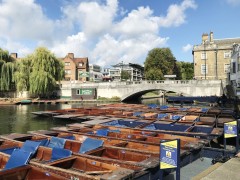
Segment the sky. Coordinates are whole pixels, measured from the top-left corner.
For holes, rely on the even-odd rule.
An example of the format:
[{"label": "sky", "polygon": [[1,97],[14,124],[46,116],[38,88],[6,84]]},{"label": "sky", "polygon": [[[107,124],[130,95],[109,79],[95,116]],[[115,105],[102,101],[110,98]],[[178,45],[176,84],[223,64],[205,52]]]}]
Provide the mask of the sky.
[{"label": "sky", "polygon": [[0,0],[0,48],[7,50],[11,53],[18,53],[18,57],[24,57],[34,52],[36,48],[42,46],[46,47],[58,57],[65,57],[69,52],[74,53],[74,57],[88,57],[90,64],[96,64],[105,67],[119,63],[135,63],[143,65],[149,51],[155,48],[162,48],[166,47],[170,48],[175,58],[179,61],[192,62],[192,51],[193,45],[201,44],[201,37],[203,33],[214,32],[214,39],[233,38],[240,37],[239,32],[240,26],[239,22],[240,12],[240,0]]}]

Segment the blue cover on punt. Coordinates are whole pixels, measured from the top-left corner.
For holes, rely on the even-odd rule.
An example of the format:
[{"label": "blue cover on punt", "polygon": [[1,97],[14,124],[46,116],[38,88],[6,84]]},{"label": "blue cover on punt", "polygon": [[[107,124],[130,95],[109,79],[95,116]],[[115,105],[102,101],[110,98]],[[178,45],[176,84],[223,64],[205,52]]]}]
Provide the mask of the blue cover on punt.
[{"label": "blue cover on punt", "polygon": [[83,154],[89,151],[96,149],[100,147],[102,147],[104,141],[102,140],[97,139],[87,138],[82,144],[80,148],[79,153]]},{"label": "blue cover on punt", "polygon": [[72,140],[76,140],[74,136],[73,135],[71,136],[64,136],[61,138]]},{"label": "blue cover on punt", "polygon": [[158,106],[159,105],[153,104],[148,104],[148,107],[152,109],[156,109]]},{"label": "blue cover on punt", "polygon": [[49,142],[49,140],[48,139],[44,139],[42,140],[37,140],[37,142],[40,142],[40,146],[48,146]]},{"label": "blue cover on punt", "polygon": [[169,115],[167,114],[158,114],[157,117],[157,119],[161,119]]},{"label": "blue cover on punt", "polygon": [[11,155],[14,150],[15,149],[19,149],[19,147],[10,147],[12,148],[1,149],[0,152],[2,152],[6,154]]},{"label": "blue cover on punt", "polygon": [[28,152],[31,152],[33,156],[35,154],[37,150],[41,143],[42,142],[37,141],[33,141],[27,140],[27,142],[26,140],[21,148],[21,150]]},{"label": "blue cover on punt", "polygon": [[161,107],[160,105],[160,110],[164,110],[168,108],[168,106],[166,105],[162,105]]},{"label": "blue cover on punt", "polygon": [[48,145],[48,147],[52,147],[51,148],[55,147],[60,148],[64,148],[64,147],[66,140],[66,139],[55,137],[51,137],[50,141]]},{"label": "blue cover on punt", "polygon": [[68,157],[72,155],[72,151],[65,149],[54,147],[52,149],[52,154],[50,162],[54,161],[59,159]]},{"label": "blue cover on punt", "polygon": [[27,152],[23,150],[19,149],[15,149],[11,155],[8,161],[5,166],[4,170],[6,170],[22,166],[26,165],[28,162],[32,153],[31,152]]},{"label": "blue cover on punt", "polygon": [[107,136],[108,134],[108,129],[100,129],[96,131],[96,135],[103,136]]}]

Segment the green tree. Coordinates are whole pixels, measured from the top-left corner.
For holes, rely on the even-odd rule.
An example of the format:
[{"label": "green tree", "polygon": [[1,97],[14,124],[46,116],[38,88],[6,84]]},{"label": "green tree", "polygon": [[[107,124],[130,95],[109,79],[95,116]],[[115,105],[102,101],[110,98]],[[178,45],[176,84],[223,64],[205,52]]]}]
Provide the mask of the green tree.
[{"label": "green tree", "polygon": [[29,57],[31,60],[31,70],[29,78],[29,80],[30,88],[29,86],[30,93],[38,95],[43,95],[45,96],[50,94],[56,89],[57,81],[63,80],[64,76],[64,66],[62,62],[58,59],[50,51],[43,47],[39,47]]},{"label": "green tree", "polygon": [[175,57],[173,55],[170,49],[168,48],[155,48],[150,51],[149,52],[144,64],[144,66],[145,78],[149,80],[162,80],[164,79],[164,75],[171,75],[176,72],[176,67],[177,69]]},{"label": "green tree", "polygon": [[9,91],[9,90],[14,88],[14,70],[15,72],[14,59],[9,55],[8,51],[4,50],[0,48],[0,91]]},{"label": "green tree", "polygon": [[180,69],[182,79],[185,80],[189,80],[193,79],[194,75],[194,65],[193,63],[185,62],[177,62],[178,65]]},{"label": "green tree", "polygon": [[128,71],[124,70],[121,72],[121,80],[126,80],[130,79],[131,75]]},{"label": "green tree", "polygon": [[14,75],[15,79],[15,83],[17,91],[21,92],[22,91],[29,91],[30,87],[30,79],[29,81],[30,74],[32,70],[31,63],[31,57],[29,56],[26,58],[22,59],[16,63],[16,71]]}]

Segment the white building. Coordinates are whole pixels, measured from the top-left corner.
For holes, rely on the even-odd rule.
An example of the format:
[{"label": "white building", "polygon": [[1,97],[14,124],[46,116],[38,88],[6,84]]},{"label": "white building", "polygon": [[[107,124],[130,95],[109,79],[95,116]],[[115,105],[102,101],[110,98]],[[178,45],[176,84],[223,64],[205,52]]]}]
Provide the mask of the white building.
[{"label": "white building", "polygon": [[90,77],[90,81],[97,82],[99,82],[103,80],[103,74],[101,72],[101,67],[98,65],[90,64],[89,67]]},{"label": "white building", "polygon": [[238,44],[234,44],[233,46],[233,50],[231,58],[230,75],[230,81],[232,86],[233,86],[235,93],[235,95],[240,96],[240,57],[239,59],[240,55],[240,45]]}]

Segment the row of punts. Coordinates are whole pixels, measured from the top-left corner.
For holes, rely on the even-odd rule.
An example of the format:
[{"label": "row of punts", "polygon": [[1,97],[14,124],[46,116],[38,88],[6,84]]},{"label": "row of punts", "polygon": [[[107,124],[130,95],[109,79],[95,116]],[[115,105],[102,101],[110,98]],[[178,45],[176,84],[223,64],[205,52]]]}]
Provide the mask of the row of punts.
[{"label": "row of punts", "polygon": [[211,146],[212,141],[222,137],[223,133],[223,124],[234,119],[234,111],[230,109],[204,108],[191,107],[187,108],[150,105],[111,104],[102,106],[89,108],[78,108],[49,111],[33,112],[34,115],[59,119],[66,119],[70,121],[68,125],[60,127],[55,127],[50,130],[41,130],[31,131],[26,134],[14,133],[0,136],[0,179],[109,179],[158,179],[163,175],[171,172],[171,169],[167,171],[160,171],[159,163],[160,151],[160,142],[168,140],[180,139],[180,151],[181,167],[201,157],[203,148]]}]

